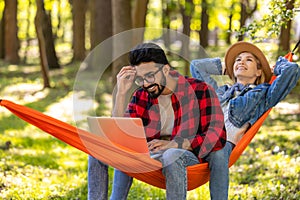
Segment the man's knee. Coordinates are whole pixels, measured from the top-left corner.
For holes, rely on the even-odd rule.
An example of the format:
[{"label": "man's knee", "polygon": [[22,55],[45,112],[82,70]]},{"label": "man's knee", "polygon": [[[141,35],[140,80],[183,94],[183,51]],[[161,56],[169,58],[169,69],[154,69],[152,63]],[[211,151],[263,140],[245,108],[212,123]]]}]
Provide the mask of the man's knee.
[{"label": "man's knee", "polygon": [[162,155],[161,161],[163,165],[163,166],[167,166],[171,164],[174,164],[174,162],[178,161],[178,160],[182,154],[182,151],[180,149],[174,148],[169,148],[171,149],[167,149]]},{"label": "man's knee", "polygon": [[211,168],[213,166],[216,167],[225,167],[223,166],[228,165],[230,155],[231,151],[227,148],[224,147],[223,149],[216,151],[210,153],[208,161]]}]

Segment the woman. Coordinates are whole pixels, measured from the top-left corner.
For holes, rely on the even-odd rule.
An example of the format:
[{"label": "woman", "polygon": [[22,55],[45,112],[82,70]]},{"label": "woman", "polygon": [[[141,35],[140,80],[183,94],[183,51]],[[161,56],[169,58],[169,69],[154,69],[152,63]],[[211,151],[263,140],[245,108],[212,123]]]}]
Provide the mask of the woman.
[{"label": "woman", "polygon": [[256,46],[247,42],[237,42],[228,49],[225,56],[225,73],[228,74],[233,83],[232,85],[218,85],[211,75],[222,75],[222,67],[220,59],[216,58],[210,59],[211,58],[193,60],[190,67],[192,76],[208,83],[214,87],[220,101],[224,115],[225,124],[227,132],[227,140],[235,145],[240,139],[249,127],[255,123],[261,115],[286,97],[295,86],[300,77],[300,71],[297,64],[289,61],[283,57],[279,57],[273,70],[276,79],[269,85],[272,74],[268,61],[260,49]]}]

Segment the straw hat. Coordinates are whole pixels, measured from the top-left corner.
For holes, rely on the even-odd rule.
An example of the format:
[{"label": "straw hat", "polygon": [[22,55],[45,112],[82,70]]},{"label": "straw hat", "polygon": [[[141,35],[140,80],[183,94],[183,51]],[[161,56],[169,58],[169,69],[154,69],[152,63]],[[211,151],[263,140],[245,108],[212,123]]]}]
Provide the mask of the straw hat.
[{"label": "straw hat", "polygon": [[231,77],[229,78],[234,79],[233,66],[234,63],[236,58],[239,54],[243,52],[247,52],[251,53],[257,57],[261,64],[262,69],[265,75],[265,82],[269,82],[271,78],[272,74],[269,64],[266,58],[261,50],[256,46],[248,42],[241,41],[234,44],[227,50],[225,57],[225,63],[227,74]]}]

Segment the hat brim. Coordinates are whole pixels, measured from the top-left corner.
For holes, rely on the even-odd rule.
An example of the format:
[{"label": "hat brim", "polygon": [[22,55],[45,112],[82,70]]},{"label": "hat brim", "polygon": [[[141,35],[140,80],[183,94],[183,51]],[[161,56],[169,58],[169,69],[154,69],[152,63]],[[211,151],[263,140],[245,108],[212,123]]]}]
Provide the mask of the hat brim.
[{"label": "hat brim", "polygon": [[236,58],[239,54],[243,52],[247,52],[251,53],[257,57],[257,58],[260,62],[263,70],[265,74],[265,82],[269,82],[272,76],[272,73],[268,62],[262,51],[259,48],[252,44],[248,42],[241,41],[232,45],[227,51],[225,57],[225,65],[227,73],[230,77],[232,79],[234,79],[233,66],[234,63]]}]

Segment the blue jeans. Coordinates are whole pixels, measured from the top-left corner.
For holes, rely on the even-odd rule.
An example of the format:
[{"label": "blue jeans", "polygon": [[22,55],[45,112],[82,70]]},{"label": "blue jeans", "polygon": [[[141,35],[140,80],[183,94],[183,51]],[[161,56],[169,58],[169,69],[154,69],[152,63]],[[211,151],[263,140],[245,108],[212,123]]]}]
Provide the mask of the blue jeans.
[{"label": "blue jeans", "polygon": [[[88,160],[88,200],[107,200],[108,196],[108,166],[95,158],[89,155]],[[113,200],[118,200],[127,199],[128,193],[132,183],[133,178],[124,173],[116,169],[114,171],[113,189],[112,192],[110,199]]]},{"label": "blue jeans", "polygon": [[[197,157],[192,152],[180,149],[173,148],[166,150],[161,157],[156,158],[161,161],[163,166],[163,173],[166,179],[166,187],[167,199],[186,199],[187,188],[186,167],[192,165],[198,164],[199,162]],[[210,176],[210,194],[212,200],[227,200],[228,198],[229,177],[228,160],[233,146],[231,143],[227,142],[224,148],[218,151],[212,152],[204,159],[209,162]],[[87,199],[92,200],[96,200],[101,199],[102,194],[106,194],[106,200],[107,198],[107,191],[103,185],[107,184],[107,168],[102,166],[107,166],[94,158],[89,160],[88,187],[89,194]],[[112,195],[110,199],[112,200],[119,199],[126,199],[133,179],[119,170],[115,169]]]},{"label": "blue jeans", "polygon": [[172,200],[176,199],[180,200],[182,199],[186,199],[187,187],[187,174],[186,167],[192,165],[199,164],[199,161],[197,157],[190,151],[174,148],[170,148],[165,151],[159,159],[162,163],[163,168],[162,172],[165,177],[166,181],[166,195],[167,199]]},{"label": "blue jeans", "polygon": [[204,159],[208,162],[210,171],[210,183],[209,181],[210,195],[212,200],[226,200],[228,199],[229,177],[229,171],[228,167],[229,159],[231,153],[234,146],[232,143],[228,142],[227,141],[225,147],[223,147],[223,149],[209,153],[209,155]]},{"label": "blue jeans", "polygon": [[102,163],[90,155],[88,158],[88,199],[91,200],[106,200],[108,195],[108,166]]},{"label": "blue jeans", "polygon": [[116,169],[114,171],[114,176],[112,192],[110,199],[111,200],[126,200],[131,186],[132,184],[133,178],[122,172]]}]

